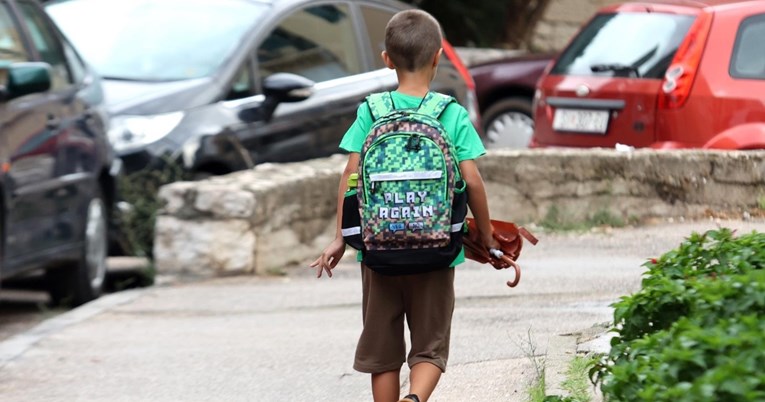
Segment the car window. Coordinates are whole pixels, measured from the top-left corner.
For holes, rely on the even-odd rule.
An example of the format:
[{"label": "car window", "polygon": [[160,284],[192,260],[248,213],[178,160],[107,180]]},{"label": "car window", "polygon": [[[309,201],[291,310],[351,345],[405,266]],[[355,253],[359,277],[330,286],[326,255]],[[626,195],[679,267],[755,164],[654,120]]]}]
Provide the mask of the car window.
[{"label": "car window", "polygon": [[235,0],[79,0],[73,1],[52,2],[45,9],[87,62],[104,78],[155,82],[194,79],[211,76],[233,57],[236,52],[241,52],[249,34],[258,25],[270,6],[266,2]]},{"label": "car window", "polygon": [[62,42],[66,59],[69,64],[72,76],[75,83],[81,83],[85,77],[86,73],[86,68],[83,62],[69,42],[63,41]]},{"label": "car window", "polygon": [[244,98],[253,95],[253,89],[254,87],[252,78],[251,63],[249,60],[243,64],[236,73],[226,98],[226,100],[232,100]]},{"label": "car window", "polygon": [[394,13],[380,8],[368,6],[362,6],[361,8],[367,31],[369,40],[369,47],[372,51],[373,63],[373,67],[378,69],[386,67],[380,55],[385,48],[385,28],[389,20],[393,17]]},{"label": "car window", "polygon": [[15,25],[7,7],[5,4],[0,4],[0,59],[7,61],[24,61],[28,59],[28,55],[27,55],[20,37],[17,26]]},{"label": "car window", "polygon": [[629,76],[656,79],[662,78],[695,18],[690,15],[655,13],[625,13],[599,14],[582,30],[562,54],[551,71],[552,74],[589,76]]},{"label": "car window", "polygon": [[34,4],[27,3],[19,3],[19,7],[25,24],[29,30],[33,44],[39,53],[42,60],[51,65],[52,69],[51,74],[51,87],[53,90],[64,88],[72,82],[66,63],[65,57],[55,32],[50,27],[44,17]]},{"label": "car window", "polygon": [[730,68],[730,75],[735,78],[752,79],[765,79],[765,47],[762,43],[762,38],[765,38],[765,14],[761,14],[744,19],[739,29],[733,51]]},{"label": "car window", "polygon": [[300,75],[318,82],[342,77],[361,72],[361,67],[355,35],[348,7],[344,5],[321,5],[298,10],[282,20],[276,28],[271,32],[257,49],[257,57],[261,79],[276,72],[288,72]]}]

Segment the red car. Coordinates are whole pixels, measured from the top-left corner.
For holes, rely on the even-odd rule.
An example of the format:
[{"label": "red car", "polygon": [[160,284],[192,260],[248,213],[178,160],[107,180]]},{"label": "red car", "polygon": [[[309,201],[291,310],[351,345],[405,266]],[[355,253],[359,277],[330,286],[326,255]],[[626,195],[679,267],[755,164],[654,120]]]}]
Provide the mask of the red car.
[{"label": "red car", "polygon": [[470,73],[475,82],[475,89],[482,118],[486,148],[527,148],[534,130],[532,103],[537,83],[545,69],[554,57],[550,54],[524,54],[515,55],[470,66]]},{"label": "red car", "polygon": [[744,149],[765,148],[765,5],[765,1],[724,0],[634,2],[603,8],[583,27],[540,81],[535,98],[535,132],[531,146],[612,147],[619,143],[636,147]]}]

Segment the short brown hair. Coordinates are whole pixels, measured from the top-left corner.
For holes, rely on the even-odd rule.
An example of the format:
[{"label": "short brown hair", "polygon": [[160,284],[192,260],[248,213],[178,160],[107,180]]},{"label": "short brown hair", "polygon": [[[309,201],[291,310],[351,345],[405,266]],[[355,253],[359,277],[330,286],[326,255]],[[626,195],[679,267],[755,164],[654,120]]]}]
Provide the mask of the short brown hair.
[{"label": "short brown hair", "polygon": [[416,71],[429,65],[442,45],[441,27],[437,20],[427,12],[419,10],[406,10],[395,14],[388,23],[385,30],[385,50],[395,66],[410,72]]}]

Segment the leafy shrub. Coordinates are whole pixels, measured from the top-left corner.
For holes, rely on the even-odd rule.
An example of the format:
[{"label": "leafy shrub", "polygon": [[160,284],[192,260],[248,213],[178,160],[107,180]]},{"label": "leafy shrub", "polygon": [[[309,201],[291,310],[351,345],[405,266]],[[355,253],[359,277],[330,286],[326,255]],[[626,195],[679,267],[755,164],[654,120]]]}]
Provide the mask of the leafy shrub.
[{"label": "leafy shrub", "polygon": [[668,330],[663,330],[632,342],[628,350],[616,359],[601,387],[602,391],[610,400],[627,401],[671,401],[675,402],[728,401],[765,401],[765,375],[760,371],[765,365],[765,322],[757,313],[720,319],[712,326],[706,326],[691,318],[682,318]]},{"label": "leafy shrub", "polygon": [[610,353],[591,373],[602,381],[602,390],[607,399],[622,401],[742,401],[765,400],[765,376],[759,370],[765,366],[765,320],[760,319],[765,312],[765,242],[765,234],[755,233],[737,237],[728,228],[701,234],[693,234],[676,249],[644,265],[649,268],[640,291],[615,303],[614,322],[618,335],[613,339]]},{"label": "leafy shrub", "polygon": [[131,206],[128,211],[121,213],[120,220],[120,228],[123,234],[124,240],[127,244],[122,246],[129,255],[153,258],[154,229],[157,214],[162,205],[158,193],[161,186],[177,181],[190,179],[190,176],[179,163],[168,157],[160,168],[147,168],[122,177],[120,181],[120,197]]},{"label": "leafy shrub", "polygon": [[730,229],[722,229],[701,234],[694,233],[676,249],[665,254],[657,260],[647,262],[644,266],[649,268],[638,293],[623,298],[615,304],[614,323],[619,329],[620,341],[629,341],[659,330],[666,329],[681,317],[688,315],[691,308],[702,295],[694,288],[699,281],[707,281],[728,275],[744,273],[765,267],[765,234],[754,233],[736,238]]}]

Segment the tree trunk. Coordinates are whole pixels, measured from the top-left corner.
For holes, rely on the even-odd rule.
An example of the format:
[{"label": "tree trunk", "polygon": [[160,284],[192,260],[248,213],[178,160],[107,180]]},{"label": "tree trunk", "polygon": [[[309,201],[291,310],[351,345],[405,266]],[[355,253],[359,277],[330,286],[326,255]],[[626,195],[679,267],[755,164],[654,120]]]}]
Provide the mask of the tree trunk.
[{"label": "tree trunk", "polygon": [[528,49],[534,29],[548,7],[552,0],[507,0],[507,12],[505,20],[505,30],[503,40],[509,48]]}]

